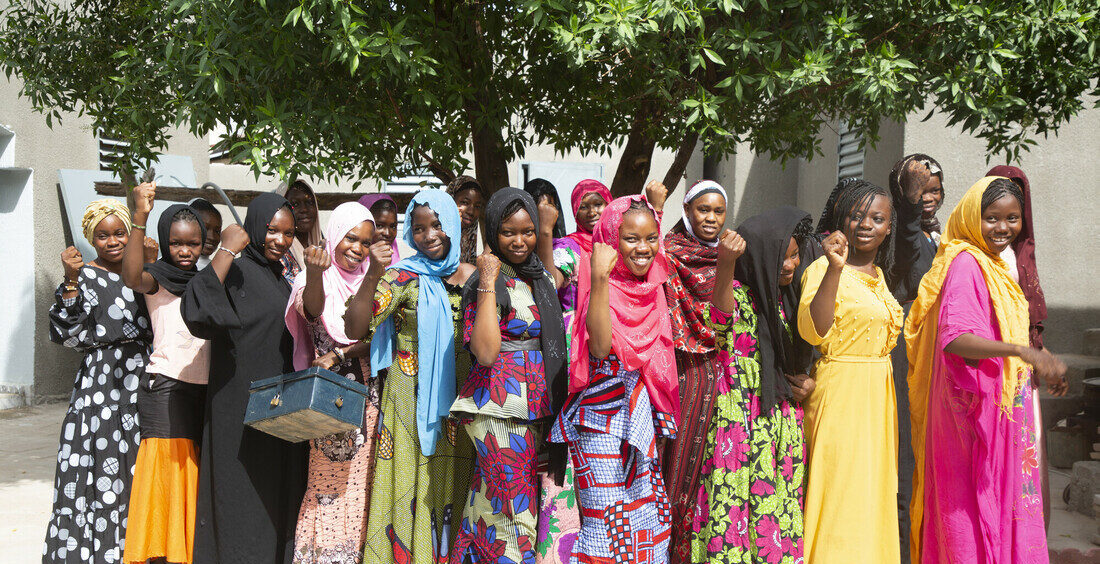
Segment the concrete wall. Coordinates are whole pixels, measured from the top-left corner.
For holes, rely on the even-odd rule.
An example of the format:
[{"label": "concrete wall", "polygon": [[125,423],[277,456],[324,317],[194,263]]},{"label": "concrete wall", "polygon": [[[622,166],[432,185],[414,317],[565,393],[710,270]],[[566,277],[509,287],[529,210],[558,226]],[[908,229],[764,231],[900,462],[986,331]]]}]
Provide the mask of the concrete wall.
[{"label": "concrete wall", "polygon": [[10,304],[5,315],[0,317],[0,410],[25,405],[28,398],[33,397],[34,375],[34,358],[28,351],[33,351],[36,329],[31,299],[19,299],[34,294],[34,245],[28,243],[31,239],[28,235],[34,232],[33,197],[33,173],[30,169],[15,167],[15,153],[18,143],[13,131],[0,124],[0,239],[9,242],[5,251],[6,263],[11,266],[0,279],[0,295],[17,297]]}]

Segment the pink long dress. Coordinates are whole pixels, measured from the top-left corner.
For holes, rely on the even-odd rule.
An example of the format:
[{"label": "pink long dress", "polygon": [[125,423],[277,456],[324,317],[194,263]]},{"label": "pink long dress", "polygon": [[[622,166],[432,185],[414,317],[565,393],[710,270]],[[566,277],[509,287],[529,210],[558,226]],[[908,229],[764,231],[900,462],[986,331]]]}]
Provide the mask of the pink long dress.
[{"label": "pink long dress", "polygon": [[942,350],[964,332],[999,341],[1000,335],[990,296],[977,261],[967,253],[960,253],[949,268],[941,296],[936,354],[928,404],[926,453],[925,508],[923,527],[923,563],[1047,564],[1048,556],[1042,509],[1039,465],[1031,386],[1022,386],[1010,415],[999,409],[1003,368],[1002,358],[970,361]]}]

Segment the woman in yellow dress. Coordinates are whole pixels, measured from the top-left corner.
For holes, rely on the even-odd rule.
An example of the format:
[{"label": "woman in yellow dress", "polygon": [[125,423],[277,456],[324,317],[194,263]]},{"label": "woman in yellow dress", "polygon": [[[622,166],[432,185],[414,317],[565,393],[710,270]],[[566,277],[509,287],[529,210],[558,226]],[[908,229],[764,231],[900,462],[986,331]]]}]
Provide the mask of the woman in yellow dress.
[{"label": "woman in yellow dress", "polygon": [[797,314],[800,335],[822,354],[811,371],[817,387],[803,404],[808,473],[805,501],[805,563],[810,564],[888,564],[900,562],[896,500],[897,488],[897,417],[890,354],[903,324],[903,311],[888,289],[883,274],[891,261],[891,237],[895,220],[890,196],[884,189],[864,181],[848,182],[830,202],[819,228],[832,231],[822,244],[825,255],[809,266],[803,276],[803,290]]}]

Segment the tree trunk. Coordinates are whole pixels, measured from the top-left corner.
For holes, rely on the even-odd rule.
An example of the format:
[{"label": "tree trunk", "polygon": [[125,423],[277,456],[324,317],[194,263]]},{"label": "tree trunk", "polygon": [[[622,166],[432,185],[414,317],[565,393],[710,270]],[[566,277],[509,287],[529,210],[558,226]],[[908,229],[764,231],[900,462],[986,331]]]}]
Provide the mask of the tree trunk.
[{"label": "tree trunk", "polygon": [[[503,140],[500,133],[501,128],[480,127],[472,131],[475,176],[487,194],[491,194],[500,189],[510,185],[507,164],[503,151]],[[467,114],[471,125],[477,121],[468,108]]]},{"label": "tree trunk", "polygon": [[477,85],[473,95],[465,100],[464,109],[469,125],[474,155],[474,174],[487,195],[510,185],[506,157],[501,132],[510,117],[500,109],[486,111],[494,106],[490,102],[494,96],[491,83],[493,60],[493,55],[484,38],[482,6],[476,2],[449,10],[454,21],[462,26],[467,44],[461,47],[458,55],[470,84]]},{"label": "tree trunk", "polygon": [[652,157],[655,146],[655,140],[647,136],[645,132],[647,121],[645,116],[649,117],[650,111],[650,104],[643,103],[638,110],[617,168],[610,190],[613,197],[619,197],[627,195],[641,193],[650,172]]},{"label": "tree trunk", "polygon": [[665,175],[663,182],[668,189],[669,195],[673,192],[679,182],[684,176],[687,165],[695,151],[695,148],[699,137],[698,133],[691,133],[683,139],[680,146],[677,151],[673,161]]}]

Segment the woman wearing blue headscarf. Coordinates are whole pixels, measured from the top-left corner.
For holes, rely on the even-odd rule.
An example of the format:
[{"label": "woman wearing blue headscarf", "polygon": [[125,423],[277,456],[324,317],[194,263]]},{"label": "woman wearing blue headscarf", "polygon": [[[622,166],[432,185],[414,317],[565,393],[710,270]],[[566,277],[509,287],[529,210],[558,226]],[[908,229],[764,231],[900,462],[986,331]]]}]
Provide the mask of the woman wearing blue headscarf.
[{"label": "woman wearing blue headscarf", "polygon": [[372,246],[368,271],[359,291],[348,303],[345,332],[352,339],[372,338],[372,365],[376,371],[387,367],[380,359],[392,359],[384,382],[374,478],[371,493],[364,561],[435,564],[448,556],[471,479],[470,470],[475,464],[471,443],[460,426],[448,419],[449,408],[456,397],[457,377],[466,378],[471,361],[461,342],[459,308],[462,286],[475,269],[472,265],[459,262],[461,223],[455,201],[443,191],[425,190],[415,195],[406,210],[403,238],[417,253],[382,272],[392,252],[382,246]]}]

